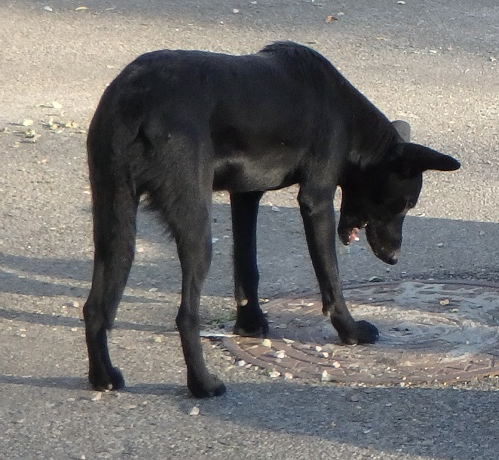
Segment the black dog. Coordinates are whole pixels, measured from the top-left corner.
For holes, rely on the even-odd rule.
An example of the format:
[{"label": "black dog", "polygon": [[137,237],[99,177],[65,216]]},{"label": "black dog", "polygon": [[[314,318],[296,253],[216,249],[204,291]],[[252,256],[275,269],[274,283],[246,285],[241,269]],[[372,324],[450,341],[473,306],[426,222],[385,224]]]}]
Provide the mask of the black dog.
[{"label": "black dog", "polygon": [[339,184],[343,194],[338,232],[342,242],[347,245],[363,226],[376,257],[394,265],[401,247],[403,217],[416,203],[422,184],[422,171],[429,169],[448,171],[460,168],[457,160],[420,145],[408,143],[408,125],[402,122],[391,123],[319,53],[290,42],[272,44],[254,55],[236,56],[194,51],[158,51],[143,55],[127,66],[106,90],[95,113],[88,135],[88,157],[93,200],[95,258],[91,292],[84,307],[89,363],[89,380],[95,389],[119,389],[125,385],[120,371],[112,366],[107,347],[107,329],[111,328],[133,262],[136,231],[136,215],[140,196],[147,193],[152,207],[161,215],[176,243],[182,271],[182,300],[176,320],[187,366],[187,386],[196,398],[223,394],[226,386],[206,369],[199,334],[199,304],[202,285],[209,269],[211,257],[211,190],[230,191],[233,227],[235,296],[237,307],[236,334],[266,334],[269,328],[258,302],[258,271],[256,261],[256,217],[262,193],[299,183],[298,199],[311,257],[321,291],[324,314],[328,313],[343,343],[372,343],[379,337],[376,327],[365,321],[355,321],[349,313],[342,294],[335,253],[333,196]]}]

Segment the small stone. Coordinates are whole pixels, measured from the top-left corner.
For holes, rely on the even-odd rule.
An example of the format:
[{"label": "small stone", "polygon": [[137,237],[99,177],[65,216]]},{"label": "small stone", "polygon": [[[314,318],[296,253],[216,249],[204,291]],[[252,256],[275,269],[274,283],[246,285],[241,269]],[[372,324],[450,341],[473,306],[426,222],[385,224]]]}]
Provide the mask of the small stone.
[{"label": "small stone", "polygon": [[327,370],[324,370],[321,375],[321,379],[320,377],[321,382],[329,382],[331,380],[331,376],[329,374]]},{"label": "small stone", "polygon": [[234,364],[238,367],[242,367],[246,366],[247,363],[243,360],[239,360]]},{"label": "small stone", "polygon": [[270,348],[272,347],[272,343],[270,339],[264,339],[262,342],[262,346]]},{"label": "small stone", "polygon": [[442,248],[444,245],[445,244],[441,242],[437,244],[437,247]]},{"label": "small stone", "polygon": [[235,9],[235,8],[232,10],[233,14],[237,14],[241,11],[239,9]]},{"label": "small stone", "polygon": [[60,103],[56,101],[53,101],[48,105],[52,108],[56,109],[60,109],[62,108],[62,104],[60,104]]},{"label": "small stone", "polygon": [[284,378],[285,380],[289,380],[293,379],[293,375],[290,373],[288,372],[284,374]]},{"label": "small stone", "polygon": [[269,377],[273,379],[274,379],[278,378],[281,374],[280,372],[276,371],[272,371],[269,373]]},{"label": "small stone", "polygon": [[279,212],[280,210],[280,208],[276,206],[273,205],[271,208],[272,211],[275,212]]},{"label": "small stone", "polygon": [[317,345],[316,347],[315,345],[315,351],[320,352],[322,351],[322,347]]},{"label": "small stone", "polygon": [[198,416],[200,414],[200,410],[198,406],[195,406],[190,410],[189,415],[192,416]]},{"label": "small stone", "polygon": [[102,392],[95,392],[93,396],[91,397],[91,401],[98,401],[102,399]]},{"label": "small stone", "polygon": [[361,399],[360,395],[358,393],[354,393],[349,397],[349,401],[352,402],[359,402]]},{"label": "small stone", "polygon": [[154,342],[157,343],[161,343],[162,341],[162,337],[158,336],[154,336],[153,339]]},{"label": "small stone", "polygon": [[329,357],[329,353],[327,352],[323,352],[325,351],[321,352],[320,351],[319,356],[323,358],[327,358]]},{"label": "small stone", "polygon": [[290,344],[294,343],[294,340],[289,339],[285,338],[281,339],[287,344]]},{"label": "small stone", "polygon": [[442,307],[443,306],[449,305],[450,301],[449,299],[442,299],[444,300],[440,300],[439,303]]},{"label": "small stone", "polygon": [[373,276],[368,279],[369,282],[382,282],[383,280],[384,279],[378,276]]},{"label": "small stone", "polygon": [[28,126],[32,126],[33,124],[33,120],[29,119],[24,119],[21,123],[21,125],[26,127]]},{"label": "small stone", "polygon": [[274,352],[272,356],[277,359],[283,359],[286,355],[284,350],[279,350],[279,351]]},{"label": "small stone", "polygon": [[74,327],[69,330],[72,332],[77,332],[78,330],[78,328]]},{"label": "small stone", "polygon": [[341,365],[338,361],[334,361],[332,364],[332,367],[336,369],[341,367]]}]

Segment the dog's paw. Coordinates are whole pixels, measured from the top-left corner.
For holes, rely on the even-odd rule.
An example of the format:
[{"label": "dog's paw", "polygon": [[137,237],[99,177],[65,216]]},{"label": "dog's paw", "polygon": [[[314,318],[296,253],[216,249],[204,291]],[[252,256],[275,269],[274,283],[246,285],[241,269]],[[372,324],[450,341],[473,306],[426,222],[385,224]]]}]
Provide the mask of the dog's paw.
[{"label": "dog's paw", "polygon": [[244,327],[237,324],[237,321],[234,326],[233,331],[234,334],[245,337],[267,337],[269,330],[268,322],[265,320],[264,324],[260,324],[256,326]]},{"label": "dog's paw", "polygon": [[226,392],[226,388],[223,382],[219,378],[212,374],[208,374],[208,376],[201,380],[197,380],[193,378],[188,377],[188,381],[187,385],[189,390],[194,397],[199,398],[205,398],[217,396],[222,396]]},{"label": "dog's paw", "polygon": [[260,311],[255,315],[250,316],[248,315],[239,314],[233,329],[233,333],[237,335],[248,337],[267,337],[269,330],[269,326],[268,321],[264,313]]},{"label": "dog's paw", "polygon": [[373,343],[377,341],[379,337],[379,331],[376,326],[366,321],[362,320],[356,322],[357,330],[357,343],[361,344],[364,343]]},{"label": "dog's paw", "polygon": [[93,389],[97,391],[114,390],[119,390],[125,387],[125,382],[123,376],[121,372],[117,367],[113,367],[110,372],[101,373],[91,372],[89,374],[89,381]]},{"label": "dog's paw", "polygon": [[352,345],[376,342],[379,337],[379,330],[372,324],[363,320],[345,324],[332,316],[332,324],[338,333],[341,340],[344,344]]}]

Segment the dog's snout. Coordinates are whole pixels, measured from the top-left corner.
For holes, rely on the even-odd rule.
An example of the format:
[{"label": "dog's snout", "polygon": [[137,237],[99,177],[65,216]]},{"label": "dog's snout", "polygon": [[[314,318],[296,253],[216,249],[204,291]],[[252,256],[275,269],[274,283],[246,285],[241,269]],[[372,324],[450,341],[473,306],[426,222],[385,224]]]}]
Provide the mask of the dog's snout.
[{"label": "dog's snout", "polygon": [[389,256],[386,261],[387,264],[393,265],[397,264],[398,260],[398,253],[395,255]]},{"label": "dog's snout", "polygon": [[398,262],[400,251],[401,250],[389,250],[385,248],[380,248],[379,250],[373,251],[376,256],[385,263],[389,264],[390,265],[394,265]]}]

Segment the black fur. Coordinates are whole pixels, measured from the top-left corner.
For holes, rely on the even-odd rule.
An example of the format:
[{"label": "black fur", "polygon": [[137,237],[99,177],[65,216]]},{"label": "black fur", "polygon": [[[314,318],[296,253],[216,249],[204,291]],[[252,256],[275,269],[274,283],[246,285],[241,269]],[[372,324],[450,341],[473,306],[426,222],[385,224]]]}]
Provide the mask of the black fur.
[{"label": "black fur", "polygon": [[376,327],[364,321],[355,321],[348,311],[342,293],[335,253],[335,226],[333,199],[337,185],[342,186],[343,196],[338,234],[346,245],[363,226],[374,253],[387,263],[395,263],[401,245],[403,220],[407,210],[415,205],[422,185],[422,172],[427,169],[452,170],[459,168],[457,160],[424,147],[408,143],[408,125],[400,121],[393,125],[320,54],[305,47],[290,42],[272,44],[254,55],[236,56],[195,51],[158,51],[142,55],[124,69],[105,91],[92,121],[88,136],[88,158],[93,200],[95,254],[92,287],[84,309],[89,360],[89,379],[95,389],[119,389],[125,384],[120,371],[112,366],[107,347],[107,329],[111,328],[133,260],[136,229],[136,214],[140,196],[147,193],[153,208],[160,214],[176,243],[182,271],[182,300],[176,320],[187,366],[187,384],[194,397],[205,397],[225,393],[224,384],[206,369],[199,334],[199,305],[201,289],[211,261],[211,190],[224,189],[230,191],[234,240],[234,273],[237,310],[236,332],[240,334],[266,334],[269,327],[258,303],[258,271],[256,261],[256,221],[259,201],[264,192],[298,183],[300,187],[298,198],[309,250],[322,295],[324,314],[328,313],[343,343],[372,343],[379,337]]}]

